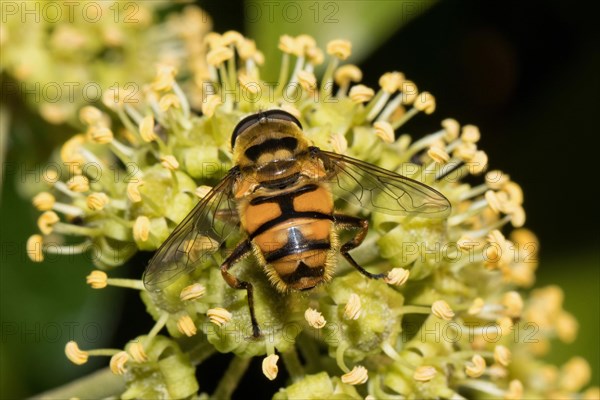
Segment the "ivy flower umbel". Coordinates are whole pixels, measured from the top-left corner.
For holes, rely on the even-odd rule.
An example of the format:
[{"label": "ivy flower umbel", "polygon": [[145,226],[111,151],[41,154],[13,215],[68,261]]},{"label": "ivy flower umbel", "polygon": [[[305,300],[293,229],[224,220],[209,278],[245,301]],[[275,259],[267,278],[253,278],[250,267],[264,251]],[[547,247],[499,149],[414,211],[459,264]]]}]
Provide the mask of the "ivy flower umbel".
[{"label": "ivy flower umbel", "polygon": [[[165,1],[132,1],[125,3],[112,0],[105,0],[94,4],[56,2],[49,5],[42,1],[28,2],[28,8],[20,11],[20,4],[3,8],[3,19],[0,38],[0,68],[17,81],[9,90],[25,95],[25,100],[48,122],[57,124],[66,122],[76,124],[77,110],[87,103],[97,101],[106,87],[137,88],[152,77],[153,71],[145,66],[160,62],[178,66],[190,75],[200,75],[199,70],[206,70],[204,46],[198,45],[211,27],[210,19],[202,10],[194,6],[188,6],[181,11],[176,11]],[[23,16],[22,11],[29,13],[29,19]]]},{"label": "ivy flower umbel", "polygon": [[[125,397],[187,397],[199,390],[192,370],[216,351],[236,354],[213,396],[228,397],[255,355],[261,357],[265,380],[274,380],[284,366],[292,382],[274,398],[321,397],[358,398],[506,397],[542,396],[580,391],[590,376],[582,359],[575,359],[549,379],[538,356],[544,349],[514,340],[516,331],[523,337],[529,320],[541,326],[539,342],[555,337],[569,342],[576,333],[576,320],[562,308],[562,296],[557,287],[535,292],[528,299],[523,289],[533,284],[538,244],[534,235],[524,228],[523,191],[505,174],[488,168],[487,154],[478,148],[479,129],[450,119],[443,120],[438,131],[415,138],[405,132],[405,124],[418,113],[432,114],[436,100],[399,72],[383,73],[377,89],[360,85],[361,73],[357,66],[341,65],[351,52],[350,42],[336,39],[321,50],[310,36],[282,37],[279,46],[282,56],[278,85],[270,86],[260,79],[260,65],[265,61],[253,42],[234,32],[207,35],[206,76],[198,77],[196,90],[202,94],[201,113],[194,110],[170,67],[159,67],[157,76],[136,104],[125,102],[125,95],[105,97],[105,105],[119,118],[115,123],[100,109],[86,107],[80,115],[88,130],[65,143],[60,156],[72,167],[69,176],[48,183],[48,191],[37,195],[32,202],[42,213],[39,233],[27,241],[31,260],[41,262],[45,253],[95,251],[94,267],[107,271],[126,262],[137,250],[155,250],[231,164],[229,139],[234,125],[244,116],[262,109],[281,108],[299,118],[309,139],[318,147],[347,154],[428,184],[444,194],[453,204],[453,214],[445,221],[381,214],[340,208],[369,217],[370,229],[364,243],[352,253],[359,263],[373,272],[389,272],[385,280],[370,280],[341,262],[333,281],[309,293],[280,295],[250,259],[235,270],[238,275],[254,284],[257,316],[263,326],[263,337],[253,339],[244,291],[233,291],[222,281],[218,259],[205,259],[159,293],[147,293],[141,281],[111,278],[104,272],[94,271],[86,278],[93,289],[117,286],[137,289],[156,323],[149,333],[128,344],[125,349],[82,350],[70,344],[66,354],[78,364],[95,355],[111,355],[111,369],[127,378]],[[51,242],[56,235],[75,235],[80,243],[59,246]],[[187,253],[217,245],[208,239],[187,244]],[[467,175],[484,175],[474,187],[462,181]],[[313,71],[319,63],[326,63],[324,75],[318,80]],[[104,174],[92,176],[90,164],[97,165]],[[165,326],[170,337],[158,335]],[[113,167],[118,159],[124,169]]]}]

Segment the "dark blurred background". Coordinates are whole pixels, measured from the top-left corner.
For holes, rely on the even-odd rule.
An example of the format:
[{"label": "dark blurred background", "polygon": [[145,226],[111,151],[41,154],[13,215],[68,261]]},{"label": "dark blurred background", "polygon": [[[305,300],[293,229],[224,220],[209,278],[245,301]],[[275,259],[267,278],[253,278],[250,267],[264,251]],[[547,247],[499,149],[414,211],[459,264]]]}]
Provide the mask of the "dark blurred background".
[{"label": "dark blurred background", "polygon": [[[594,385],[599,384],[600,242],[598,225],[597,173],[598,115],[599,110],[600,32],[595,15],[585,4],[551,0],[525,3],[509,2],[443,1],[435,3],[403,2],[397,25],[402,29],[390,30],[382,44],[356,63],[363,69],[365,85],[376,87],[379,76],[387,71],[400,70],[422,90],[435,94],[438,108],[432,116],[417,116],[404,129],[417,136],[437,129],[442,118],[453,117],[463,124],[479,125],[482,135],[481,146],[489,155],[491,168],[505,171],[524,188],[527,225],[541,240],[540,264],[536,286],[558,283],[565,291],[565,308],[576,316],[581,326],[578,340],[570,345],[557,344],[547,358],[560,365],[576,353],[584,356],[592,365]],[[104,364],[104,360],[81,367],[71,366],[62,354],[65,336],[54,342],[30,335],[6,335],[6,328],[14,329],[14,321],[35,331],[35,324],[58,320],[64,332],[64,322],[79,321],[81,327],[101,321],[101,334],[93,346],[120,346],[152,325],[136,293],[110,289],[92,293],[83,283],[89,268],[79,263],[34,264],[5,245],[2,253],[1,286],[3,331],[1,347],[2,397],[22,397],[55,386]],[[38,213],[15,190],[16,173],[6,170],[2,198],[1,241],[24,244],[28,236],[36,230],[35,221]],[[39,163],[49,156],[42,133],[27,127],[39,123],[39,118],[20,109],[9,142],[8,162],[19,163],[25,154],[35,153]],[[247,24],[248,5],[238,0],[226,2],[204,1],[198,2],[213,19],[215,31],[222,32],[232,29],[247,33],[256,31],[256,24]],[[254,364],[241,386],[260,397],[271,395],[276,385],[259,388],[254,382],[263,382],[259,364]],[[285,26],[275,12],[270,45],[276,46],[279,30],[296,34],[297,25]],[[212,387],[210,371],[200,371],[200,383],[205,388]],[[366,3],[357,1],[336,1],[342,16],[345,8]],[[64,287],[64,280],[72,281],[67,291],[57,296],[56,287]],[[139,277],[140,268],[120,272]],[[373,7],[389,2],[372,1]],[[310,2],[299,2],[305,11]],[[136,260],[142,265],[146,254]],[[226,356],[217,363],[225,366]]]}]

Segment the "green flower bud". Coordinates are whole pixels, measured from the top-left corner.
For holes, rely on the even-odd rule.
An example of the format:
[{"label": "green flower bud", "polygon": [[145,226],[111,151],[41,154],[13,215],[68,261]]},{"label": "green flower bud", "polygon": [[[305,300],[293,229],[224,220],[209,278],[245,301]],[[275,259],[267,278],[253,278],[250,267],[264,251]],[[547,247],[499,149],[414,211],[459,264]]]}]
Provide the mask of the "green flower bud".
[{"label": "green flower bud", "polygon": [[[326,343],[330,348],[330,353],[335,354],[336,348],[342,344],[347,347],[345,354],[351,360],[358,362],[367,356],[381,351],[381,347],[384,342],[394,344],[400,332],[400,309],[404,302],[403,296],[383,281],[370,280],[357,272],[353,272],[344,276],[335,278],[326,288],[327,294],[331,297],[323,297],[320,302],[320,309],[328,323],[324,329],[333,329],[334,335],[323,335],[327,338]],[[360,315],[355,319],[349,318],[346,308],[352,294],[356,294],[360,300]]]},{"label": "green flower bud", "polygon": [[285,388],[280,389],[273,397],[274,400],[309,399],[362,399],[362,397],[353,386],[342,383],[340,379],[336,377],[332,378],[325,372],[312,375],[307,375],[302,379]]},{"label": "green flower bud", "polygon": [[126,376],[126,384],[127,390],[120,396],[124,399],[145,398],[184,398],[195,394],[199,388],[195,375],[195,369],[191,364],[188,356],[182,352],[176,342],[163,336],[156,336],[146,343],[147,336],[141,336],[130,342],[126,349],[131,350],[132,343],[145,343],[144,350],[147,360],[143,362],[135,362],[129,361]]}]

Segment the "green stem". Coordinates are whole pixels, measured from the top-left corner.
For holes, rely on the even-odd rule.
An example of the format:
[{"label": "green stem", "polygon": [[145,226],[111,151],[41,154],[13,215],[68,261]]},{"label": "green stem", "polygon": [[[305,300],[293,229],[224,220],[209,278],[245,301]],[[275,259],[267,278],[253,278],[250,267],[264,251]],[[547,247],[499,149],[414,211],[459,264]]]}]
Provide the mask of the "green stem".
[{"label": "green stem", "polygon": [[251,358],[243,358],[236,356],[232,361],[220,381],[215,391],[211,397],[216,400],[230,399],[238,384],[250,364]]},{"label": "green stem", "polygon": [[109,368],[105,368],[78,379],[59,387],[34,396],[38,399],[55,399],[78,398],[104,398],[118,395],[124,392],[125,388],[125,382],[123,377],[115,375],[111,372]]},{"label": "green stem", "polygon": [[303,378],[305,374],[304,369],[301,363],[297,352],[295,347],[291,347],[293,348],[288,351],[281,354],[283,362],[290,376],[294,382],[299,380]]}]

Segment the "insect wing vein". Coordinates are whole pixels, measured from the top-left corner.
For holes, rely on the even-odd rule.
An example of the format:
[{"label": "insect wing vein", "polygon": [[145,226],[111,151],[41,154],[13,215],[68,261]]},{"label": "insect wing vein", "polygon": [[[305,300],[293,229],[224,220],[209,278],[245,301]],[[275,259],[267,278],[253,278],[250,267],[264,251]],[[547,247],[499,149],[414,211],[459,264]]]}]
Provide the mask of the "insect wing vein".
[{"label": "insect wing vein", "polygon": [[415,215],[428,218],[445,218],[450,214],[451,208],[450,203],[445,196],[436,190],[422,183],[366,162],[342,155],[321,150],[318,156],[324,159],[324,164],[331,169],[328,178],[337,197],[341,198],[352,204],[356,204],[374,211],[395,215]]},{"label": "insect wing vein", "polygon": [[156,291],[164,288],[177,279],[181,274],[191,271],[204,259],[217,251],[230,234],[238,228],[238,224],[226,221],[215,217],[218,211],[223,210],[230,214],[236,213],[233,201],[230,197],[233,184],[235,180],[235,173],[231,170],[192,210],[176,228],[159,248],[149,263],[143,277],[144,284],[149,291]]}]

